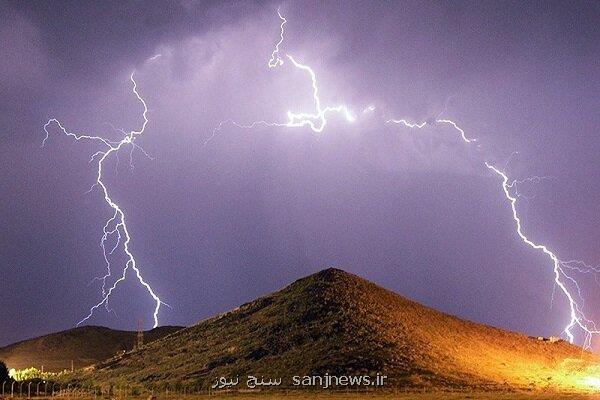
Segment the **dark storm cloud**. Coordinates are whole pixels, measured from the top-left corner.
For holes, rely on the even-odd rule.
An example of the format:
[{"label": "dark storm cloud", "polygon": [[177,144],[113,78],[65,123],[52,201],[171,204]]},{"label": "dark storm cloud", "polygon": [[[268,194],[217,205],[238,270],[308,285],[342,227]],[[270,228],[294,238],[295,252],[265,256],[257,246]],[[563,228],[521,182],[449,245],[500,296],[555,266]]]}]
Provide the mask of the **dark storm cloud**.
[{"label": "dark storm cloud", "polygon": [[46,51],[57,63],[53,72],[55,78],[72,79],[90,79],[93,83],[97,83],[96,79],[109,79],[111,74],[123,68],[130,68],[151,55],[158,43],[175,41],[188,35],[206,32],[225,24],[233,23],[242,16],[251,14],[261,7],[261,3],[240,2],[228,4],[215,1],[134,1],[126,2],[114,0],[101,2],[88,1],[9,2],[9,7],[22,18],[26,18],[40,30]]},{"label": "dark storm cloud", "polygon": [[[135,171],[127,169],[128,154],[122,154],[118,173],[108,178],[111,189],[126,213],[131,228],[133,249],[147,279],[163,299],[174,306],[160,315],[163,324],[189,324],[275,289],[293,279],[330,265],[342,266],[426,304],[468,318],[534,334],[558,334],[567,316],[560,296],[549,310],[552,282],[548,260],[520,244],[498,183],[480,164],[485,158],[504,164],[514,150],[521,151],[508,166],[512,176],[520,178],[530,174],[555,176],[554,180],[529,189],[538,196],[524,204],[526,230],[565,257],[597,261],[597,206],[600,202],[598,167],[599,41],[596,23],[600,14],[597,3],[395,2],[383,3],[291,2],[280,5],[288,18],[284,50],[316,69],[323,104],[345,103],[359,114],[370,104],[377,109],[351,125],[334,117],[322,137],[305,130],[270,129],[242,130],[226,126],[207,146],[203,145],[220,121],[283,120],[288,109],[300,110],[312,107],[308,77],[287,65],[272,71],[266,65],[279,29],[275,3],[143,2],[8,2],[1,9],[6,22],[0,30],[3,96],[0,119],[3,199],[0,262],[3,274],[0,343],[72,326],[98,298],[97,284],[87,285],[104,267],[97,242],[107,210],[96,192],[84,195],[94,177],[87,158],[97,149],[92,145],[72,142],[53,132],[43,151],[40,147],[45,119],[54,115],[75,131],[115,135],[106,122],[128,129],[139,127],[141,107],[132,96],[128,76],[135,68],[140,92],[149,105],[150,124],[140,142],[155,160],[134,153]],[[131,329],[138,318],[147,318],[152,301],[132,282],[119,290],[112,304],[118,316],[100,312],[93,322]],[[483,148],[465,147],[453,131],[439,126],[417,133],[384,123],[387,118],[430,119],[441,113],[459,122]],[[585,284],[590,304],[598,304],[597,290]]]}]

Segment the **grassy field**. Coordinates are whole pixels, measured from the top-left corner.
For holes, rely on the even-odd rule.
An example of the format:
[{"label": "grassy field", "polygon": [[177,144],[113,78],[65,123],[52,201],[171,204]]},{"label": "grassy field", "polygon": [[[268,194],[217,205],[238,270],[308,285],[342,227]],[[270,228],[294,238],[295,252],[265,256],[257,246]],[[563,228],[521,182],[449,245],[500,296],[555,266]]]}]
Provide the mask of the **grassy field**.
[{"label": "grassy field", "polygon": [[566,394],[562,395],[552,394],[527,394],[523,393],[519,394],[512,393],[502,394],[478,393],[464,394],[434,393],[421,393],[375,394],[310,394],[278,395],[276,394],[261,396],[254,395],[250,396],[211,396],[195,397],[195,399],[213,399],[217,398],[243,400],[250,400],[263,399],[273,400],[278,399],[301,400],[358,400],[362,399],[401,400],[458,400],[471,399],[484,400],[488,399],[511,400],[519,400],[534,399],[545,400],[568,399],[576,400],[583,399],[600,399],[600,394],[590,395],[574,394],[570,395]]},{"label": "grassy field", "polygon": [[[240,395],[195,396],[175,397],[169,397],[169,399],[173,399],[177,398],[193,400],[225,399],[246,400],[254,400],[261,399],[274,400],[278,399],[293,400],[353,400],[367,399],[396,400],[464,400],[468,399],[479,400],[534,400],[546,400],[569,399],[573,400],[586,399],[600,399],[600,394],[561,394],[523,393],[508,393],[504,394],[494,393],[447,393],[441,392],[439,393],[401,393],[379,394],[332,393],[290,394]],[[166,400],[165,396],[159,396],[156,400]]]},{"label": "grassy field", "polygon": [[[385,394],[337,393],[312,393],[274,394],[234,394],[200,395],[178,395],[172,394],[167,397],[163,394],[156,396],[156,400],[218,400],[222,399],[243,400],[257,400],[261,399],[274,400],[280,399],[291,400],[354,400],[367,399],[396,400],[464,400],[470,399],[475,400],[559,400],[600,399],[600,393],[580,394],[566,394],[533,392],[529,393],[483,393],[479,392],[465,393],[450,393],[446,392],[426,393],[389,393]],[[122,397],[112,396],[111,399],[134,400],[149,399],[148,396],[131,397],[133,396]],[[100,399],[101,397],[60,396],[61,398],[78,399]]]}]

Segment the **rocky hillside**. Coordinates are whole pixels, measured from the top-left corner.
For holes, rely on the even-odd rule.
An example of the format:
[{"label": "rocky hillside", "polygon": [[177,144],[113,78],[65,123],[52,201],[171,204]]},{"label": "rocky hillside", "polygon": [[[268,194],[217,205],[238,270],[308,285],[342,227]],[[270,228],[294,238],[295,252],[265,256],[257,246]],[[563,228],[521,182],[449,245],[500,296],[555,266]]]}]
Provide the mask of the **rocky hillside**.
[{"label": "rocky hillside", "polygon": [[283,379],[284,386],[291,384],[293,375],[325,375],[384,374],[388,376],[387,386],[420,389],[436,389],[501,390],[519,388],[563,388],[576,387],[597,357],[563,341],[554,342],[537,340],[523,335],[459,319],[420,305],[356,276],[337,269],[328,269],[297,281],[282,290],[243,305],[229,312],[209,319],[149,344],[142,349],[97,365],[78,378],[96,384],[126,384],[147,387],[163,387],[167,385],[183,385],[207,388],[220,376],[230,377],[252,375]]}]

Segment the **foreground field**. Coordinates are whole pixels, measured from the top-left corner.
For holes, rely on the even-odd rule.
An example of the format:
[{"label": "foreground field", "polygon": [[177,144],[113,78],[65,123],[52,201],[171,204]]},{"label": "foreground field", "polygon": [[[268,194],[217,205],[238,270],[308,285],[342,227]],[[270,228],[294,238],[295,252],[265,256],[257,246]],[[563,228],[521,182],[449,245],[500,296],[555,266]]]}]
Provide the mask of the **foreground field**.
[{"label": "foreground field", "polygon": [[[195,395],[157,395],[155,400],[225,400],[229,399],[236,400],[258,400],[262,399],[271,400],[281,399],[286,400],[357,400],[366,399],[389,400],[492,400],[576,400],[600,400],[600,393],[580,394],[565,394],[532,392],[534,393],[483,393],[479,392],[465,393],[450,393],[446,392],[428,393],[401,393],[378,394],[352,393],[322,393],[288,394],[284,393],[278,394],[229,394]],[[146,396],[135,397],[131,396],[121,397],[117,395],[110,399],[129,400],[137,400],[150,398]],[[103,398],[92,396],[86,397],[72,396],[74,397],[61,396],[58,398],[67,398],[75,400],[98,399]]]},{"label": "foreground field", "polygon": [[[600,400],[600,393],[592,394],[568,394],[546,393],[454,393],[439,392],[441,393],[400,393],[378,394],[334,393],[285,394],[249,395],[227,395],[167,397],[170,399],[206,400],[223,399],[248,400],[257,400],[261,399],[272,400],[282,399],[289,400],[356,400],[367,399],[390,400],[470,400],[558,400],[562,399],[569,400],[579,400],[583,399],[596,400]],[[166,396],[158,396],[156,400],[167,400]]]}]

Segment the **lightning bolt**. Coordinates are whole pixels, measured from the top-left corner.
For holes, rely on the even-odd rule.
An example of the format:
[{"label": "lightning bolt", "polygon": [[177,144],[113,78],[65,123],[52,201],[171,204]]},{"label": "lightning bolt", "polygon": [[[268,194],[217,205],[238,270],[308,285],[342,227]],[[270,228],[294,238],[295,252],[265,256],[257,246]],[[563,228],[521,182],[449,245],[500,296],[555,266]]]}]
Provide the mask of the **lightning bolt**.
[{"label": "lightning bolt", "polygon": [[[96,187],[100,189],[105,202],[113,212],[111,217],[104,223],[100,244],[106,266],[106,274],[98,279],[102,281],[102,297],[100,302],[90,308],[89,314],[78,322],[78,326],[90,319],[98,308],[103,306],[109,311],[109,299],[120,283],[124,281],[129,270],[133,270],[140,284],[144,287],[155,303],[153,314],[153,328],[158,326],[158,315],[162,304],[169,306],[161,300],[152,288],[143,278],[135,258],[130,248],[131,237],[126,222],[125,214],[118,204],[111,198],[108,188],[103,180],[104,176],[103,166],[106,160],[113,154],[117,157],[120,150],[131,145],[130,160],[130,165],[132,164],[131,153],[135,149],[139,149],[146,155],[148,154],[134,141],[137,137],[143,134],[149,121],[147,117],[148,109],[147,104],[138,91],[133,72],[129,77],[132,84],[132,92],[143,107],[142,117],[143,121],[140,129],[127,132],[121,129],[117,129],[125,136],[119,141],[112,141],[99,136],[94,136],[70,132],[62,125],[60,121],[54,118],[49,119],[44,126],[46,135],[42,143],[43,148],[50,135],[49,129],[50,125],[56,125],[62,134],[77,141],[91,141],[99,143],[103,148],[92,155],[89,162],[96,162],[96,179],[89,192]],[[120,274],[112,284],[108,286],[108,279],[112,277],[112,265],[110,260],[111,256],[120,246],[126,256],[126,261]],[[115,241],[111,246],[107,243],[111,240]]]},{"label": "lightning bolt", "polygon": [[[435,122],[439,124],[445,124],[449,125],[457,131],[459,132],[460,136],[465,143],[471,143],[477,140],[474,138],[467,138],[466,134],[463,129],[462,129],[454,122],[450,120],[444,119],[436,119]],[[409,128],[416,128],[420,129],[428,125],[427,121],[420,123],[412,123],[404,119],[391,119],[386,121],[386,123],[390,123],[401,124]]]},{"label": "lightning bolt", "polygon": [[[319,92],[316,74],[310,66],[300,63],[291,54],[285,54],[285,56],[295,68],[307,73],[311,80],[312,94],[314,108],[314,112],[294,112],[290,110],[287,111],[287,121],[281,122],[271,122],[263,120],[254,121],[249,123],[239,123],[231,119],[220,122],[217,127],[213,130],[212,134],[204,143],[205,147],[227,123],[239,128],[246,129],[251,129],[258,126],[296,128],[307,126],[315,133],[322,133],[328,121],[326,115],[332,113],[338,113],[343,115],[348,122],[353,122],[357,119],[352,111],[345,105],[330,106],[322,107]],[[276,44],[270,58],[267,63],[269,69],[283,66],[285,64],[284,59],[279,56],[280,48],[284,40],[284,26],[288,20],[283,16],[278,8],[277,13],[281,21],[280,28],[280,39]]]},{"label": "lightning bolt", "polygon": [[[593,335],[600,333],[594,321],[586,317],[579,303],[569,289],[567,281],[576,288],[578,299],[583,303],[580,287],[575,278],[569,275],[565,270],[572,270],[584,273],[600,273],[600,268],[589,265],[579,260],[562,261],[545,245],[537,243],[525,235],[517,208],[517,200],[521,196],[518,191],[518,185],[529,182],[537,183],[550,178],[535,176],[520,180],[510,180],[506,173],[488,161],[484,161],[485,166],[501,178],[503,194],[510,206],[518,237],[528,246],[545,254],[552,263],[555,283],[565,296],[569,304],[570,318],[563,331],[570,343],[574,342],[573,328],[578,327],[585,335],[583,347],[590,348]],[[436,119],[436,123],[449,125],[458,133],[463,142],[468,144],[473,143],[477,139],[467,137],[463,129],[458,126],[454,121],[445,119]],[[410,129],[423,129],[428,125],[426,121],[421,123],[416,123],[403,119],[390,119],[385,122],[399,124]]]},{"label": "lightning bolt", "polygon": [[276,44],[274,49],[268,62],[268,68],[274,68],[278,66],[283,65],[283,60],[279,56],[279,46],[283,43],[284,39],[284,26],[287,22],[286,18],[282,15],[278,7],[277,13],[281,21],[280,28],[280,40]]},{"label": "lightning bolt", "polygon": [[574,340],[572,329],[577,326],[585,333],[584,348],[589,348],[591,344],[592,335],[600,333],[594,322],[588,319],[582,311],[580,306],[566,285],[565,280],[569,281],[576,287],[579,297],[581,298],[581,292],[577,281],[566,273],[564,269],[576,269],[587,272],[596,271],[595,267],[589,266],[580,260],[562,261],[545,245],[534,242],[524,234],[520,218],[517,211],[517,196],[510,193],[512,189],[519,181],[510,181],[506,173],[486,161],[485,166],[492,171],[501,177],[503,192],[510,205],[513,219],[515,222],[517,234],[522,241],[533,249],[543,252],[552,262],[555,282],[568,300],[570,312],[570,321],[563,330],[572,344]]},{"label": "lightning bolt", "polygon": [[[488,161],[484,161],[483,166],[501,178],[501,186],[503,195],[511,209],[517,235],[522,242],[534,250],[539,251],[546,255],[551,261],[555,284],[562,292],[569,304],[570,318],[563,331],[571,344],[575,341],[574,329],[579,328],[585,336],[583,347],[590,348],[593,335],[600,333],[596,326],[595,322],[586,317],[582,309],[584,303],[579,284],[567,271],[573,271],[587,274],[592,273],[596,277],[600,271],[600,267],[591,266],[578,260],[561,261],[556,254],[545,245],[537,243],[528,237],[524,232],[517,208],[517,199],[524,196],[518,192],[518,185],[529,182],[536,183],[549,178],[536,176],[522,180],[510,180],[505,172]],[[230,119],[221,122],[213,131],[205,145],[227,124],[244,129],[252,129],[259,126],[295,128],[308,127],[315,133],[322,133],[327,123],[326,114],[334,112],[343,114],[348,122],[354,122],[357,118],[345,105],[321,107],[316,75],[312,68],[298,62],[291,55],[285,54],[287,58],[294,67],[306,72],[310,76],[312,85],[314,108],[314,112],[287,112],[287,122],[269,122],[261,120],[243,124]],[[430,126],[445,125],[451,127],[465,144],[472,145],[478,139],[468,137],[463,129],[454,120],[438,118],[445,112],[447,104],[444,104],[444,109],[433,121],[413,122],[406,119],[387,119],[385,123],[396,124],[409,129],[424,129]],[[267,64],[270,69],[283,66],[285,62],[279,55],[284,39],[284,26],[287,21],[278,8],[277,13],[280,19],[280,38],[275,47]],[[362,114],[369,114],[375,112],[375,107],[371,105],[363,109]],[[569,285],[575,287],[576,295],[569,289]]]}]

